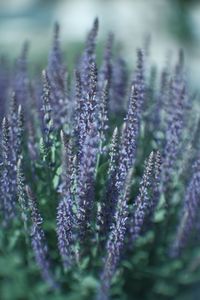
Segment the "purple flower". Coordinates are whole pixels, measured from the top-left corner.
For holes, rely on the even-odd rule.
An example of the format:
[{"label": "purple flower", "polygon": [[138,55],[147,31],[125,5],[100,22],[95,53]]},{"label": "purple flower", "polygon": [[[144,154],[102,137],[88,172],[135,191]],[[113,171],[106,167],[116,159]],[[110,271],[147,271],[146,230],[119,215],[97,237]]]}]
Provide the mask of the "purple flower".
[{"label": "purple flower", "polygon": [[110,111],[116,113],[120,112],[125,109],[125,102],[127,90],[128,80],[128,74],[127,67],[125,61],[120,57],[116,57],[118,58],[114,59],[112,70],[112,76],[111,85],[110,90],[111,88],[110,95],[110,100],[109,107]]},{"label": "purple flower", "polygon": [[98,19],[95,19],[93,26],[87,37],[85,49],[80,61],[79,70],[76,74],[76,114],[77,112],[75,131],[77,135],[78,153],[79,160],[83,154],[83,146],[88,134],[94,126],[98,126],[95,124],[98,116],[97,109],[97,69],[95,61],[95,51],[96,37],[98,29]]},{"label": "purple flower", "polygon": [[108,83],[109,82],[105,81],[104,85],[100,94],[98,111],[99,115],[99,129],[100,141],[101,145],[100,152],[102,151],[102,146],[106,139],[106,133],[109,127],[108,126],[108,100],[109,94],[108,96],[109,90]]},{"label": "purple flower", "polygon": [[181,54],[178,64],[176,65],[174,77],[172,78],[170,86],[170,103],[168,109],[168,121],[166,131],[166,135],[164,148],[163,152],[162,177],[163,193],[168,189],[171,178],[173,173],[175,169],[177,159],[180,152],[180,145],[185,119],[185,114],[188,104],[188,98],[186,86],[184,78],[183,67],[183,58]]},{"label": "purple flower", "polygon": [[11,186],[13,197],[16,201],[17,187],[16,179],[17,175],[17,162],[22,153],[22,145],[24,126],[23,116],[21,104],[18,108],[17,106],[16,96],[13,92],[10,105],[9,118],[9,136],[10,134],[9,140],[10,144],[9,147],[10,166],[13,165],[10,168],[9,174],[11,182]]},{"label": "purple flower", "polygon": [[156,151],[154,154],[154,161],[151,184],[151,189],[152,191],[149,203],[149,216],[151,217],[153,214],[160,198],[161,190],[161,178],[162,164],[162,160],[161,155],[159,151]]},{"label": "purple flower", "polygon": [[7,59],[6,56],[0,56],[0,102],[1,108],[0,113],[0,117],[1,123],[4,115],[5,115],[7,102],[9,91],[10,85],[11,73],[9,69],[9,64]]},{"label": "purple flower", "polygon": [[88,132],[93,126],[96,121],[97,114],[96,109],[97,111],[97,95],[96,97],[97,91],[97,67],[95,62],[93,61],[90,66],[89,73],[88,89],[88,93],[86,97],[86,102],[84,108],[85,112],[86,126],[86,132]]},{"label": "purple flower", "polygon": [[135,88],[138,92],[137,103],[138,101],[138,115],[140,119],[142,117],[141,112],[143,105],[145,97],[145,81],[144,76],[145,72],[144,55],[143,51],[140,49],[138,49],[137,52],[137,62],[136,69],[134,75],[133,84]]},{"label": "purple flower", "polygon": [[64,268],[67,269],[72,265],[74,261],[75,249],[75,237],[74,233],[75,227],[75,214],[72,207],[76,204],[74,200],[75,196],[74,185],[74,176],[76,171],[74,157],[72,153],[72,142],[66,134],[61,130],[62,152],[62,172],[60,190],[61,195],[60,196],[61,199],[58,206],[57,211],[57,230],[58,246],[62,260]]},{"label": "purple flower", "polygon": [[98,141],[98,135],[97,130],[95,127],[90,130],[84,142],[82,155],[78,169],[77,182],[77,201],[78,205],[77,218],[78,227],[77,231],[80,241],[86,240],[91,232],[92,213],[94,213],[94,185],[96,166],[97,161]]},{"label": "purple flower", "polygon": [[100,237],[102,237],[106,238],[110,231],[110,227],[112,223],[116,207],[117,207],[117,199],[118,195],[115,183],[116,183],[116,176],[117,172],[118,160],[119,153],[118,152],[119,148],[118,141],[119,137],[118,136],[118,130],[119,129],[115,128],[111,141],[109,154],[110,158],[109,162],[108,175],[106,187],[106,191],[101,202],[101,206],[98,218],[98,220],[100,228]]},{"label": "purple flower", "polygon": [[2,126],[1,148],[2,154],[2,163],[1,184],[1,197],[0,195],[1,201],[1,209],[3,216],[3,226],[7,226],[9,222],[15,215],[15,206],[16,202],[15,195],[13,189],[13,168],[14,170],[11,151],[10,125],[7,118],[6,117],[3,119]]},{"label": "purple flower", "polygon": [[53,44],[49,55],[47,71],[49,79],[49,83],[51,88],[51,102],[53,106],[52,116],[54,121],[54,125],[56,129],[63,127],[66,127],[66,122],[70,123],[69,122],[69,99],[67,83],[67,79],[68,73],[67,75],[66,67],[63,62],[62,52],[60,46],[59,36],[60,28],[57,22],[54,27],[54,33]]},{"label": "purple flower", "polygon": [[98,83],[98,89],[100,93],[103,88],[104,88],[105,82],[107,82],[108,86],[109,89],[112,81],[112,55],[113,41],[114,37],[112,33],[110,33],[108,37],[107,42],[105,46],[104,52],[102,65],[99,72]]},{"label": "purple flower", "polygon": [[[154,135],[158,134],[156,129],[159,128],[163,133],[166,125],[166,122],[167,106],[169,99],[169,71],[167,67],[166,67],[162,70],[161,74],[159,90],[158,94],[156,97],[156,101],[154,110],[153,114],[153,118],[154,130],[155,131]],[[161,142],[157,136],[156,135],[156,139],[161,143]]]},{"label": "purple flower", "polygon": [[24,128],[24,117],[21,105],[17,106],[16,97],[14,93],[13,93],[11,102],[9,118],[10,126],[10,130],[12,149],[12,155],[13,163],[16,167],[20,154],[21,156],[22,150],[22,144]]},{"label": "purple flower", "polygon": [[32,123],[28,122],[27,125],[28,138],[27,142],[28,146],[28,152],[32,161],[35,161],[38,157],[39,155],[37,145],[36,135],[35,128]]},{"label": "purple flower", "polygon": [[[97,68],[95,62],[92,61],[90,66],[89,73],[87,92],[87,93],[83,92],[79,101],[77,112],[78,113],[77,120],[77,132],[79,129],[78,142],[78,156],[80,160],[83,153],[83,146],[88,135],[90,131],[97,127],[97,108],[98,110],[96,94],[97,90]],[[83,87],[81,84],[81,91]]]},{"label": "purple flower", "polygon": [[121,146],[119,160],[119,165],[117,174],[116,179],[116,185],[118,192],[120,192],[125,182],[127,174],[128,174],[130,168],[132,167],[136,157],[136,147],[140,124],[140,119],[139,92],[135,86],[132,86],[129,101],[128,111],[125,120],[124,129],[122,135]]},{"label": "purple flower", "polygon": [[19,158],[22,152],[23,141],[24,125],[24,116],[23,112],[22,107],[23,106],[19,105],[17,113],[17,124],[16,128],[17,126],[16,139],[16,149],[17,157]]},{"label": "purple flower", "polygon": [[27,66],[27,57],[29,48],[29,44],[30,43],[26,42],[24,44],[20,55],[16,62],[15,77],[14,75],[13,89],[16,95],[16,100],[18,105],[21,104],[22,104],[28,108],[29,90],[29,82]]},{"label": "purple flower", "polygon": [[72,139],[61,130],[62,151],[62,168],[61,185],[60,189],[63,194],[69,190],[71,189],[73,182],[73,176],[75,171],[74,168],[75,168],[74,161],[73,146]]},{"label": "purple flower", "polygon": [[26,190],[26,185],[24,173],[22,167],[22,163],[21,159],[18,160],[17,169],[17,189],[18,199],[21,215],[22,220],[24,224],[25,234],[29,233],[28,232],[28,204]]},{"label": "purple flower", "polygon": [[199,159],[194,163],[193,168],[193,174],[188,186],[186,192],[184,199],[184,203],[182,212],[180,222],[178,226],[174,241],[170,250],[170,254],[173,256],[177,256],[180,255],[181,251],[186,247],[190,239],[191,233],[194,229],[198,218],[198,213],[200,206],[200,161]]},{"label": "purple flower", "polygon": [[43,113],[43,117],[44,135],[44,143],[47,150],[49,152],[52,145],[53,122],[52,117],[51,95],[51,89],[48,75],[44,70],[43,72],[43,95],[42,93],[43,104],[42,109]]},{"label": "purple flower", "polygon": [[125,236],[127,228],[128,216],[128,205],[127,203],[129,199],[130,189],[130,182],[132,173],[132,169],[128,174],[124,189],[119,196],[117,205],[116,210],[114,216],[114,220],[112,224],[110,233],[107,241],[106,248],[106,256],[104,261],[103,270],[101,276],[101,284],[98,293],[97,299],[101,300],[105,300],[109,298],[109,290],[111,283],[112,279],[115,274],[116,269],[119,263],[123,251]]},{"label": "purple flower", "polygon": [[76,71],[75,74],[76,87],[75,88],[75,102],[74,121],[74,134],[76,141],[76,142],[78,149],[80,149],[84,139],[85,135],[85,131],[84,114],[84,99],[82,95],[82,90],[81,79],[79,71]]},{"label": "purple flower", "polygon": [[151,204],[149,198],[149,189],[151,186],[151,184],[154,160],[154,154],[155,153],[151,152],[148,160],[145,167],[144,173],[142,179],[140,183],[139,193],[134,203],[133,204],[130,223],[130,231],[132,243],[133,242],[137,239],[141,232],[145,221],[146,216],[148,213],[151,206]]},{"label": "purple flower", "polygon": [[136,150],[137,138],[139,133],[140,127],[141,111],[144,98],[144,71],[143,54],[139,49],[138,54],[138,62],[135,75],[134,81],[134,85],[132,85],[131,90],[129,101],[128,111],[125,120],[124,128],[122,138],[122,144],[120,152],[119,165],[116,184],[118,191],[120,191],[126,179],[129,170],[133,165],[136,155]]},{"label": "purple flower", "polygon": [[28,203],[31,213],[31,229],[30,233],[31,243],[35,258],[37,264],[39,268],[43,278],[51,287],[52,288],[56,288],[58,287],[51,270],[50,265],[49,254],[47,245],[44,230],[43,232],[42,226],[43,220],[38,209],[37,205],[36,200],[29,186],[26,186],[26,191],[28,199]]},{"label": "purple flower", "polygon": [[75,243],[73,231],[74,225],[74,215],[72,210],[73,202],[70,194],[68,190],[68,193],[64,195],[59,204],[57,210],[57,229],[58,247],[62,260],[64,268],[67,269],[73,264],[74,258],[74,245]]},{"label": "purple flower", "polygon": [[96,39],[98,31],[98,20],[97,17],[94,21],[93,26],[89,33],[87,37],[86,42],[85,48],[83,54],[81,58],[80,67],[81,82],[83,89],[82,88],[83,96],[86,96],[88,92],[88,86],[90,75],[91,64],[95,61],[95,53]]}]

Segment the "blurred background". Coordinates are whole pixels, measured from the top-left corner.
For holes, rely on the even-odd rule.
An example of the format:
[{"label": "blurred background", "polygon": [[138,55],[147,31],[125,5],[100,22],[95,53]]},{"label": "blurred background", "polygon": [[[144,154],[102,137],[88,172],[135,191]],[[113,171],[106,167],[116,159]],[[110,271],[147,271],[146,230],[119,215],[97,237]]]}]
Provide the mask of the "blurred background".
[{"label": "blurred background", "polygon": [[95,17],[99,17],[100,24],[99,41],[101,46],[106,37],[106,34],[110,31],[114,32],[116,37],[116,41],[123,45],[122,50],[130,66],[134,63],[135,54],[134,52],[135,48],[142,45],[149,34],[151,36],[152,44],[151,51],[152,61],[160,64],[166,62],[166,55],[171,56],[175,56],[179,47],[184,48],[189,68],[188,72],[192,77],[192,81],[197,87],[200,76],[200,1],[188,0],[96,0],[0,0],[0,52],[9,54],[12,58],[16,57],[20,51],[22,43],[26,40],[31,41],[30,53],[29,58],[39,63],[45,63],[49,46],[51,42],[52,27],[54,22],[57,21],[61,24],[61,34],[62,46],[69,63],[76,56],[87,33]]}]

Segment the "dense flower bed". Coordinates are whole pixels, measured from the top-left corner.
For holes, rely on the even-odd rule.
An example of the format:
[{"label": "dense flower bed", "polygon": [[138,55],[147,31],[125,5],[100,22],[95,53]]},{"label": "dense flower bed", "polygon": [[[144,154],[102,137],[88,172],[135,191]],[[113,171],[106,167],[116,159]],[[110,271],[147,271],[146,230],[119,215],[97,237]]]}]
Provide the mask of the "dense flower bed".
[{"label": "dense flower bed", "polygon": [[59,25],[55,24],[53,41],[46,69],[31,79],[29,75],[27,57],[28,47],[26,43],[15,65],[10,71],[5,59],[1,59],[0,76],[0,92],[2,124],[1,134],[0,203],[1,220],[0,243],[1,256],[0,261],[1,299],[137,299],[190,299],[190,293],[200,281],[200,270],[199,210],[200,202],[199,116],[196,110],[197,97],[189,90],[184,64],[184,56],[181,50],[175,66],[168,64],[160,71],[150,66],[147,49],[138,49],[136,53],[136,66],[133,73],[129,72],[125,61],[115,49],[113,35],[108,36],[100,66],[96,62],[96,40],[98,29],[97,18],[87,37],[84,49],[74,65],[75,72],[69,75],[63,59],[59,38]]}]

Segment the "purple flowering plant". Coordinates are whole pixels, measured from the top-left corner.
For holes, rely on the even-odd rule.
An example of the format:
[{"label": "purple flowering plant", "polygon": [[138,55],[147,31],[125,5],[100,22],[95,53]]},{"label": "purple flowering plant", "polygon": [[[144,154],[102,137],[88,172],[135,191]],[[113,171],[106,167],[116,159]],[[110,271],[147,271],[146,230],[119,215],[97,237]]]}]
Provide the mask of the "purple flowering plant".
[{"label": "purple flowering plant", "polygon": [[96,299],[100,300],[117,299],[189,299],[200,282],[200,185],[199,132],[200,116],[195,111],[195,104],[198,100],[188,86],[183,50],[178,53],[176,61],[158,70],[152,69],[147,48],[138,48],[136,52],[136,64],[134,70],[129,70],[126,60],[119,51],[115,51],[114,35],[110,33],[104,46],[102,60],[96,53],[99,22],[96,18],[86,38],[85,46],[74,66],[74,72],[70,74],[62,52],[59,24],[55,23],[52,44],[45,69],[34,77],[29,74],[30,62],[28,58],[29,44],[25,43],[13,69],[9,71],[4,60],[0,61],[0,99],[1,103],[0,164],[0,293],[2,300],[33,299]]}]

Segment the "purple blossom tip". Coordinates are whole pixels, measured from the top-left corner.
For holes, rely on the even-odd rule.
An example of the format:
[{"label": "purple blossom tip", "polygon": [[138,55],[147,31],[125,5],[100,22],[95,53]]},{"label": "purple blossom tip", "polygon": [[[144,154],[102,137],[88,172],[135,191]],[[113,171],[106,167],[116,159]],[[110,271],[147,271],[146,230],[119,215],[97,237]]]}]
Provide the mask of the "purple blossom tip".
[{"label": "purple blossom tip", "polygon": [[32,248],[33,250],[36,262],[41,272],[43,278],[53,289],[58,287],[57,283],[56,283],[50,267],[49,253],[46,240],[44,230],[43,232],[42,226],[43,220],[38,209],[36,199],[32,191],[29,186],[26,186],[26,191],[28,199],[28,203],[31,213],[31,224],[32,222],[30,235]]}]

